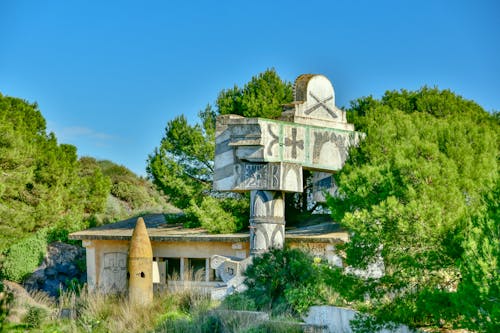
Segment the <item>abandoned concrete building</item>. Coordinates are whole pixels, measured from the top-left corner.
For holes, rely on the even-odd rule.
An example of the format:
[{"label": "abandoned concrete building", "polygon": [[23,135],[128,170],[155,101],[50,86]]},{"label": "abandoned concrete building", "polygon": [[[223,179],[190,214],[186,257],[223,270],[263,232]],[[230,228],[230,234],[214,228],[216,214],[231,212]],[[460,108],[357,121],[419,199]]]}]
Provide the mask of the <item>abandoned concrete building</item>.
[{"label": "abandoned concrete building", "polygon": [[[250,256],[249,232],[232,234],[209,234],[202,229],[188,229],[178,225],[172,225],[166,224],[164,214],[152,214],[143,217],[150,237],[153,253],[153,280],[156,291],[167,286],[174,288],[188,281],[198,287],[216,288],[223,282],[216,270],[211,268],[211,259],[214,255],[218,255],[241,260]],[[132,232],[137,218],[132,218],[127,220],[82,231],[71,234],[70,239],[81,240],[86,250],[87,272],[88,287],[92,290],[99,290],[105,293],[125,293],[127,286],[127,255]],[[305,248],[309,250],[315,255],[326,258],[334,265],[340,263],[340,259],[335,254],[335,245],[347,240],[347,234],[339,229],[335,224],[326,223],[303,228],[291,229],[286,232],[286,240],[287,246]]]},{"label": "abandoned concrete building", "polygon": [[[285,193],[303,193],[303,170],[311,171],[313,187],[312,194],[315,201],[325,200],[325,192],[332,193],[334,184],[332,174],[342,168],[347,158],[350,147],[356,146],[363,135],[354,131],[354,125],[347,123],[345,111],[335,107],[335,93],[332,85],[326,76],[307,74],[298,77],[295,82],[294,91],[295,102],[285,106],[280,119],[248,118],[235,115],[218,116],[216,126],[213,189],[219,191],[250,192],[249,232],[223,235],[211,235],[200,229],[186,229],[166,223],[162,214],[144,217],[153,253],[153,281],[158,287],[196,280],[197,285],[211,287],[233,280],[235,286],[242,284],[241,274],[252,257],[273,248],[280,248],[286,245],[308,249],[315,255],[326,258],[334,265],[341,265],[335,253],[335,245],[347,240],[347,234],[343,232],[332,222],[296,229],[285,228]],[[107,292],[123,292],[127,287],[126,273],[127,253],[135,218],[117,223],[74,233],[69,238],[81,240],[87,252],[87,270],[89,287]],[[204,272],[195,279],[196,272]]]}]

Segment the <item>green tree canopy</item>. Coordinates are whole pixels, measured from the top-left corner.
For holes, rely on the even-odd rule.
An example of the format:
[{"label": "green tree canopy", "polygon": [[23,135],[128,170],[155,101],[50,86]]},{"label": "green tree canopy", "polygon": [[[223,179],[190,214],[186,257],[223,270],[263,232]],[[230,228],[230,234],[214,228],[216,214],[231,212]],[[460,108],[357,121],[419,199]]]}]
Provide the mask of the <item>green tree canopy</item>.
[{"label": "green tree canopy", "polygon": [[102,209],[106,200],[106,182],[99,170],[90,170],[78,160],[75,146],[58,143],[54,133],[46,133],[46,123],[36,103],[30,103],[18,98],[4,96],[0,94],[0,251],[15,239],[19,239],[42,228],[58,226],[71,228],[73,224],[79,225],[86,215],[94,213]]},{"label": "green tree canopy", "polygon": [[190,125],[184,116],[179,116],[168,122],[165,130],[165,134],[158,148],[149,156],[147,171],[149,176],[153,181],[170,199],[172,203],[186,212],[188,220],[194,225],[202,225],[212,232],[233,232],[243,227],[248,219],[248,203],[239,199],[238,195],[224,195],[215,193],[211,190],[213,173],[213,164],[215,149],[215,123],[217,115],[224,114],[236,114],[244,116],[276,118],[281,114],[282,105],[291,102],[293,98],[292,84],[281,80],[273,68],[254,77],[242,89],[236,86],[231,89],[221,91],[215,103],[216,109],[209,105],[199,113],[200,123]]},{"label": "green tree canopy", "polygon": [[424,87],[417,91],[389,91],[379,100],[369,97],[358,99],[351,104],[349,119],[367,136],[357,149],[351,150],[350,159],[336,177],[340,195],[328,200],[333,217],[350,231],[350,242],[345,246],[347,263],[356,267],[365,267],[381,255],[385,266],[385,276],[378,280],[366,282],[372,285],[374,303],[380,318],[416,324],[439,324],[441,313],[435,309],[447,307],[435,306],[433,314],[417,305],[425,293],[455,290],[462,275],[459,263],[466,260],[464,249],[471,248],[469,237],[473,223],[486,209],[486,197],[494,190],[499,178],[499,127],[496,119],[475,103],[456,95],[450,91]]},{"label": "green tree canopy", "polygon": [[283,105],[293,101],[293,93],[292,84],[288,82],[283,82],[273,68],[264,72],[253,77],[242,89],[235,85],[232,89],[226,89],[221,91],[216,101],[218,114],[234,114],[249,117],[278,118],[281,114]]},{"label": "green tree canopy", "polygon": [[119,166],[109,161],[99,161],[90,157],[77,158],[76,146],[59,144],[53,133],[47,133],[45,121],[36,103],[30,103],[21,99],[0,95],[0,277],[20,281],[37,267],[44,254],[46,242],[56,240],[66,240],[69,232],[83,229],[94,223],[111,222],[141,212],[153,210],[167,211],[171,209],[164,197],[159,194],[148,180],[138,177],[125,167]]}]

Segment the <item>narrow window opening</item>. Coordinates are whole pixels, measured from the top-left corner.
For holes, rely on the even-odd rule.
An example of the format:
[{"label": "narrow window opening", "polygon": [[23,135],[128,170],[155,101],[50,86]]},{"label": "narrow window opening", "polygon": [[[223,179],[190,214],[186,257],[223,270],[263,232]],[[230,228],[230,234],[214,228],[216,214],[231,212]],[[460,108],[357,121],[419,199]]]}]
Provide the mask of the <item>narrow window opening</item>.
[{"label": "narrow window opening", "polygon": [[166,263],[166,267],[167,275],[169,280],[180,280],[180,258],[165,258]]},{"label": "narrow window opening", "polygon": [[190,280],[195,281],[204,281],[205,279],[205,271],[206,259],[204,258],[188,258]]}]

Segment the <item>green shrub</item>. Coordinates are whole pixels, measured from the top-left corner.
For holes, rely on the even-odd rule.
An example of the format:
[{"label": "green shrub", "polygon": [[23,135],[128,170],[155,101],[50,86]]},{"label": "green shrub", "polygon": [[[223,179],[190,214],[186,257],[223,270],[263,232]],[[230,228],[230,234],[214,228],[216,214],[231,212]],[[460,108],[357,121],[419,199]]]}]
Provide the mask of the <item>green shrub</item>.
[{"label": "green shrub", "polygon": [[207,304],[210,302],[209,296],[205,294],[189,289],[180,292],[177,296],[178,302],[178,308],[183,312],[187,313],[191,313],[195,309],[203,308]]},{"label": "green shrub", "polygon": [[314,283],[316,284],[310,284],[300,285],[295,288],[287,288],[285,291],[285,298],[295,311],[301,314],[306,313],[311,306],[320,304],[324,304],[326,300],[325,294],[321,287],[321,284]]},{"label": "green shrub", "polygon": [[226,297],[222,302],[221,307],[229,310],[244,311],[253,311],[257,310],[257,308],[254,299],[249,296],[245,293],[235,293]]},{"label": "green shrub", "polygon": [[10,307],[13,301],[13,296],[11,292],[6,291],[4,286],[2,282],[0,280],[0,332],[3,332],[3,324],[5,319],[8,315],[10,311]]},{"label": "green shrub", "polygon": [[156,328],[155,332],[164,332],[187,333],[203,333],[207,332],[214,333],[218,333],[227,332],[223,329],[223,325],[220,318],[214,313],[210,311],[204,311],[197,313],[193,316],[176,312],[170,312],[165,317],[163,322]]},{"label": "green shrub", "polygon": [[244,196],[241,198],[225,198],[220,201],[220,204],[223,210],[229,212],[234,216],[235,226],[235,231],[244,230],[248,230],[249,220],[248,218],[249,214],[249,202],[250,204],[249,196]]},{"label": "green shrub", "polygon": [[147,192],[145,188],[135,184],[125,183],[126,182],[121,182],[112,185],[111,190],[111,194],[120,199],[129,203],[132,209],[136,209],[141,207],[148,203],[150,199]]},{"label": "green shrub", "polygon": [[28,311],[25,316],[23,322],[30,328],[39,328],[42,323],[47,316],[47,310],[44,309],[36,306],[29,306]]},{"label": "green shrub", "polygon": [[[339,267],[329,267],[324,265],[320,267],[322,277],[326,285],[333,288],[339,295],[341,300],[345,302],[362,302],[369,291],[371,287],[363,279],[352,274],[345,273],[344,269]],[[347,305],[340,302],[340,304],[335,304],[339,306]]]},{"label": "green shrub", "polygon": [[461,269],[462,273],[460,282],[454,301],[461,314],[461,320],[463,327],[482,332],[500,332],[500,211],[500,180],[496,186],[495,190],[488,194],[486,198],[487,208],[483,214],[472,219],[470,232],[464,240],[465,252],[463,256]]},{"label": "green shrub", "polygon": [[1,276],[6,279],[11,281],[20,282],[29,274],[33,272],[39,265],[43,259],[46,253],[47,241],[47,229],[42,229],[34,234],[15,243],[5,250],[1,268]]},{"label": "green shrub", "polygon": [[62,228],[53,228],[48,231],[47,236],[47,243],[51,244],[50,243],[58,241],[68,243],[69,239],[68,236],[70,232],[69,230]]},{"label": "green shrub", "polygon": [[192,199],[191,206],[186,211],[187,215],[191,216],[200,223],[201,226],[211,233],[231,233],[238,230],[238,225],[237,227],[238,220],[231,212],[226,210],[221,206],[220,201],[212,197],[208,196],[203,198],[202,203],[198,206]]},{"label": "green shrub", "polygon": [[[253,299],[258,309],[267,310],[273,310],[273,313],[286,311],[286,309],[291,308],[297,312],[303,311],[306,305],[303,301],[299,301],[298,297],[306,297],[311,299],[313,304],[320,302],[317,292],[311,286],[322,283],[321,271],[311,255],[301,250],[285,248],[286,249],[273,249],[261,255],[254,258],[253,264],[248,267],[245,273],[247,278],[245,282],[249,288],[246,292],[246,295]],[[296,289],[300,291],[292,291]]]}]

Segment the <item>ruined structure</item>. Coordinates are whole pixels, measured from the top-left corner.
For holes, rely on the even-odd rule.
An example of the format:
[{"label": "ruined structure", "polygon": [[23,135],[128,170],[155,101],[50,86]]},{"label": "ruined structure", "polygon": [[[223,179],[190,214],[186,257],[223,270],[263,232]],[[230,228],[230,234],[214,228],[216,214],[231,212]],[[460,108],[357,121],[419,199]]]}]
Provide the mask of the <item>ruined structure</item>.
[{"label": "ruined structure", "polygon": [[347,158],[349,148],[358,143],[360,134],[354,131],[354,125],[346,123],[346,113],[335,106],[335,96],[333,86],[327,78],[321,75],[300,75],[295,81],[294,102],[286,107],[280,120],[257,118],[246,118],[234,115],[219,116],[217,120],[214,189],[220,191],[250,192],[250,244],[251,254],[258,254],[272,247],[283,247],[285,231],[284,192],[303,192],[303,170],[313,170],[316,190],[315,198],[319,200],[324,199],[321,192],[332,187],[331,173],[341,169]]},{"label": "ruined structure", "polygon": [[[246,118],[233,115],[220,116],[217,121],[214,189],[221,191],[250,192],[251,203],[250,222],[250,232],[224,235],[211,235],[201,229],[185,229],[180,226],[166,224],[163,214],[145,216],[147,233],[151,241],[152,253],[136,254],[133,262],[129,258],[130,289],[143,290],[150,297],[150,286],[143,286],[140,273],[150,276],[151,272],[146,270],[146,261],[152,269],[152,280],[157,290],[186,284],[211,290],[213,298],[220,298],[242,287],[242,273],[253,256],[274,247],[288,246],[307,249],[315,255],[325,258],[333,265],[342,264],[335,252],[335,245],[347,241],[347,233],[331,222],[310,227],[287,230],[285,238],[284,192],[303,192],[303,170],[313,170],[314,188],[314,201],[324,201],[324,192],[332,190],[332,173],[340,169],[346,161],[349,147],[357,144],[361,134],[354,131],[353,125],[347,123],[345,112],[336,107],[333,87],[328,79],[321,75],[301,75],[295,82],[295,102],[287,106],[280,119]],[[126,266],[129,243],[133,243],[132,231],[136,219],[132,219],[73,233],[69,238],[82,240],[82,245],[86,248],[87,278],[90,290],[99,290],[105,293],[125,293],[127,287]],[[139,297],[131,290],[128,297],[135,300]],[[195,278],[195,272],[202,272],[201,277]]]},{"label": "ruined structure", "polygon": [[[167,224],[163,214],[151,214],[143,217],[151,244],[153,256],[149,263],[152,267],[153,279],[153,293],[169,288],[177,289],[187,285],[191,288],[199,288],[223,297],[228,288],[235,288],[242,282],[238,279],[245,266],[240,264],[250,256],[249,232],[230,234],[210,234],[199,228],[184,228],[180,225]],[[81,240],[86,254],[88,290],[101,292],[105,294],[127,294],[127,257],[137,218],[131,218],[126,220],[72,233],[69,237],[74,240]],[[316,256],[323,257],[333,265],[341,264],[340,259],[335,252],[335,245],[347,241],[347,233],[331,222],[305,228],[299,228],[287,231],[285,239],[287,246],[306,249]],[[224,260],[231,258],[230,263]]]}]

